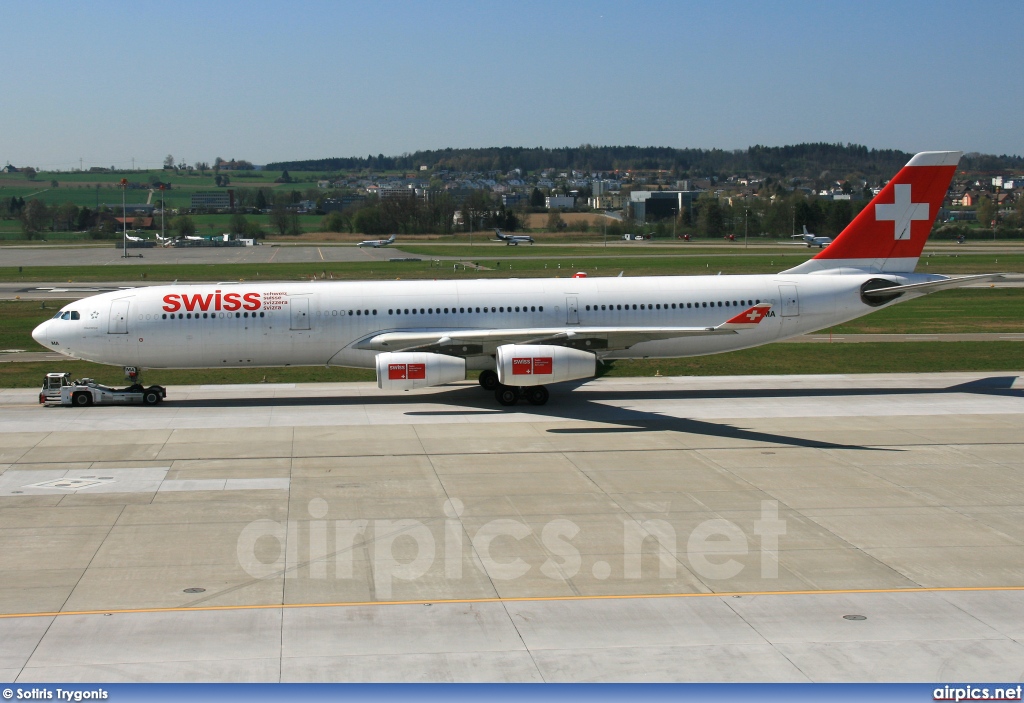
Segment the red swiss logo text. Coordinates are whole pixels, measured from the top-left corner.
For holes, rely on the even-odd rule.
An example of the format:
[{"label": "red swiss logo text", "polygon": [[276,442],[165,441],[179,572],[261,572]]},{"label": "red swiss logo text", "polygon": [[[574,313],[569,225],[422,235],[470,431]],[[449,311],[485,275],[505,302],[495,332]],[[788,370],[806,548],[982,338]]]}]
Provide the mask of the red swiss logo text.
[{"label": "red swiss logo text", "polygon": [[199,311],[227,311],[231,312],[241,310],[253,311],[258,310],[262,307],[260,294],[253,292],[244,294],[232,292],[223,294],[219,289],[212,293],[200,294],[168,294],[163,297],[163,310],[167,312],[176,312],[183,310],[188,312]]}]

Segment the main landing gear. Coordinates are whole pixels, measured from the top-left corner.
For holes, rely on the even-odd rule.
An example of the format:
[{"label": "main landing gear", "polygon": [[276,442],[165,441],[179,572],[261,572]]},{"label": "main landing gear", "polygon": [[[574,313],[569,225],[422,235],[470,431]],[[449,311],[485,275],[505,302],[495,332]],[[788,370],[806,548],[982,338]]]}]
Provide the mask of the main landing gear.
[{"label": "main landing gear", "polygon": [[505,386],[500,385],[495,391],[495,398],[502,406],[514,406],[521,398],[525,398],[530,404],[538,406],[546,404],[549,398],[549,391],[543,386],[519,387]]},{"label": "main landing gear", "polygon": [[491,391],[497,390],[500,384],[496,371],[487,369],[481,372],[479,378],[479,384],[484,390]]},{"label": "main landing gear", "polygon": [[494,392],[496,400],[503,406],[513,406],[522,399],[527,400],[530,404],[538,406],[546,404],[549,398],[549,391],[543,386],[531,386],[525,387],[507,386],[500,384],[497,373],[492,370],[485,370],[480,373],[479,384],[485,390]]}]

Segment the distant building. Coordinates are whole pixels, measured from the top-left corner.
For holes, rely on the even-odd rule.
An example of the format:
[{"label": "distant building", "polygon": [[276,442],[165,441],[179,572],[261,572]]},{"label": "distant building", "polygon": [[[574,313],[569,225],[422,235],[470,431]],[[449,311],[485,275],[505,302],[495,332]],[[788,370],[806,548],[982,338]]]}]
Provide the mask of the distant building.
[{"label": "distant building", "polygon": [[571,196],[547,196],[545,199],[545,206],[549,209],[572,209],[575,205],[575,198]]},{"label": "distant building", "polygon": [[196,210],[209,210],[234,209],[234,194],[233,190],[220,191],[214,191],[196,192],[191,195],[191,209]]},{"label": "distant building", "polygon": [[634,220],[639,223],[657,219],[673,218],[678,217],[684,208],[692,208],[693,203],[702,193],[698,191],[632,191],[630,195],[629,207]]},{"label": "distant building", "polygon": [[602,210],[623,209],[626,199],[620,194],[604,195],[591,197],[588,201],[589,206],[593,209],[598,210]]},{"label": "distant building", "polygon": [[105,204],[101,205],[112,213],[119,213],[124,212],[129,218],[143,216],[152,216],[156,209],[156,205],[144,204],[134,204],[128,203],[122,208],[122,203],[110,204]]},{"label": "distant building", "polygon": [[127,227],[133,229],[150,229],[153,227],[154,217],[129,217],[125,218],[121,217],[114,217],[115,221],[120,225],[125,225],[127,222]]},{"label": "distant building", "polygon": [[412,198],[415,194],[415,189],[403,184],[381,184],[378,188],[377,193],[381,199],[394,198]]},{"label": "distant building", "polygon": [[501,195],[502,205],[506,208],[512,208],[525,203],[528,199],[523,193],[505,193]]}]

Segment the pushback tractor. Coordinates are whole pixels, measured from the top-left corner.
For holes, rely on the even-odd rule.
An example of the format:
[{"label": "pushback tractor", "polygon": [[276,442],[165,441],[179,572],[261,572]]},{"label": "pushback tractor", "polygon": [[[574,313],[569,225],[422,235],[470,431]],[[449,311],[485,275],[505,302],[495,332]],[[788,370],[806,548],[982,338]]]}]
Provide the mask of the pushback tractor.
[{"label": "pushback tractor", "polygon": [[46,375],[39,397],[39,403],[46,405],[56,405],[85,407],[93,405],[129,405],[133,404],[156,405],[166,398],[166,390],[161,386],[144,387],[140,384],[134,384],[126,388],[118,389],[96,383],[93,379],[87,378],[72,380],[70,373],[53,372]]}]

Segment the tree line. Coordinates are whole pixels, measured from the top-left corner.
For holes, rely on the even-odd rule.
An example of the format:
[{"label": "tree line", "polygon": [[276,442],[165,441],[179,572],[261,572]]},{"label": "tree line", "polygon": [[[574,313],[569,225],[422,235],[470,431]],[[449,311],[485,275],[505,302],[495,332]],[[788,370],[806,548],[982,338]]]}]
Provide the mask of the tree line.
[{"label": "tree line", "polygon": [[[837,177],[855,172],[868,179],[888,178],[907,162],[912,154],[898,150],[873,149],[855,144],[806,143],[779,147],[756,145],[743,150],[699,149],[681,149],[669,147],[607,146],[582,145],[578,147],[547,148],[539,147],[495,147],[491,148],[424,150],[397,156],[373,155],[276,162],[265,165],[268,170],[336,172],[347,171],[416,171],[422,164],[434,169],[467,172],[510,171],[518,167],[529,173],[545,169],[586,171],[665,170],[679,177],[723,177],[733,174],[756,174],[780,177],[816,178],[827,171]],[[965,154],[960,169],[972,171],[994,171],[1024,168],[1024,156],[997,155]]]}]

